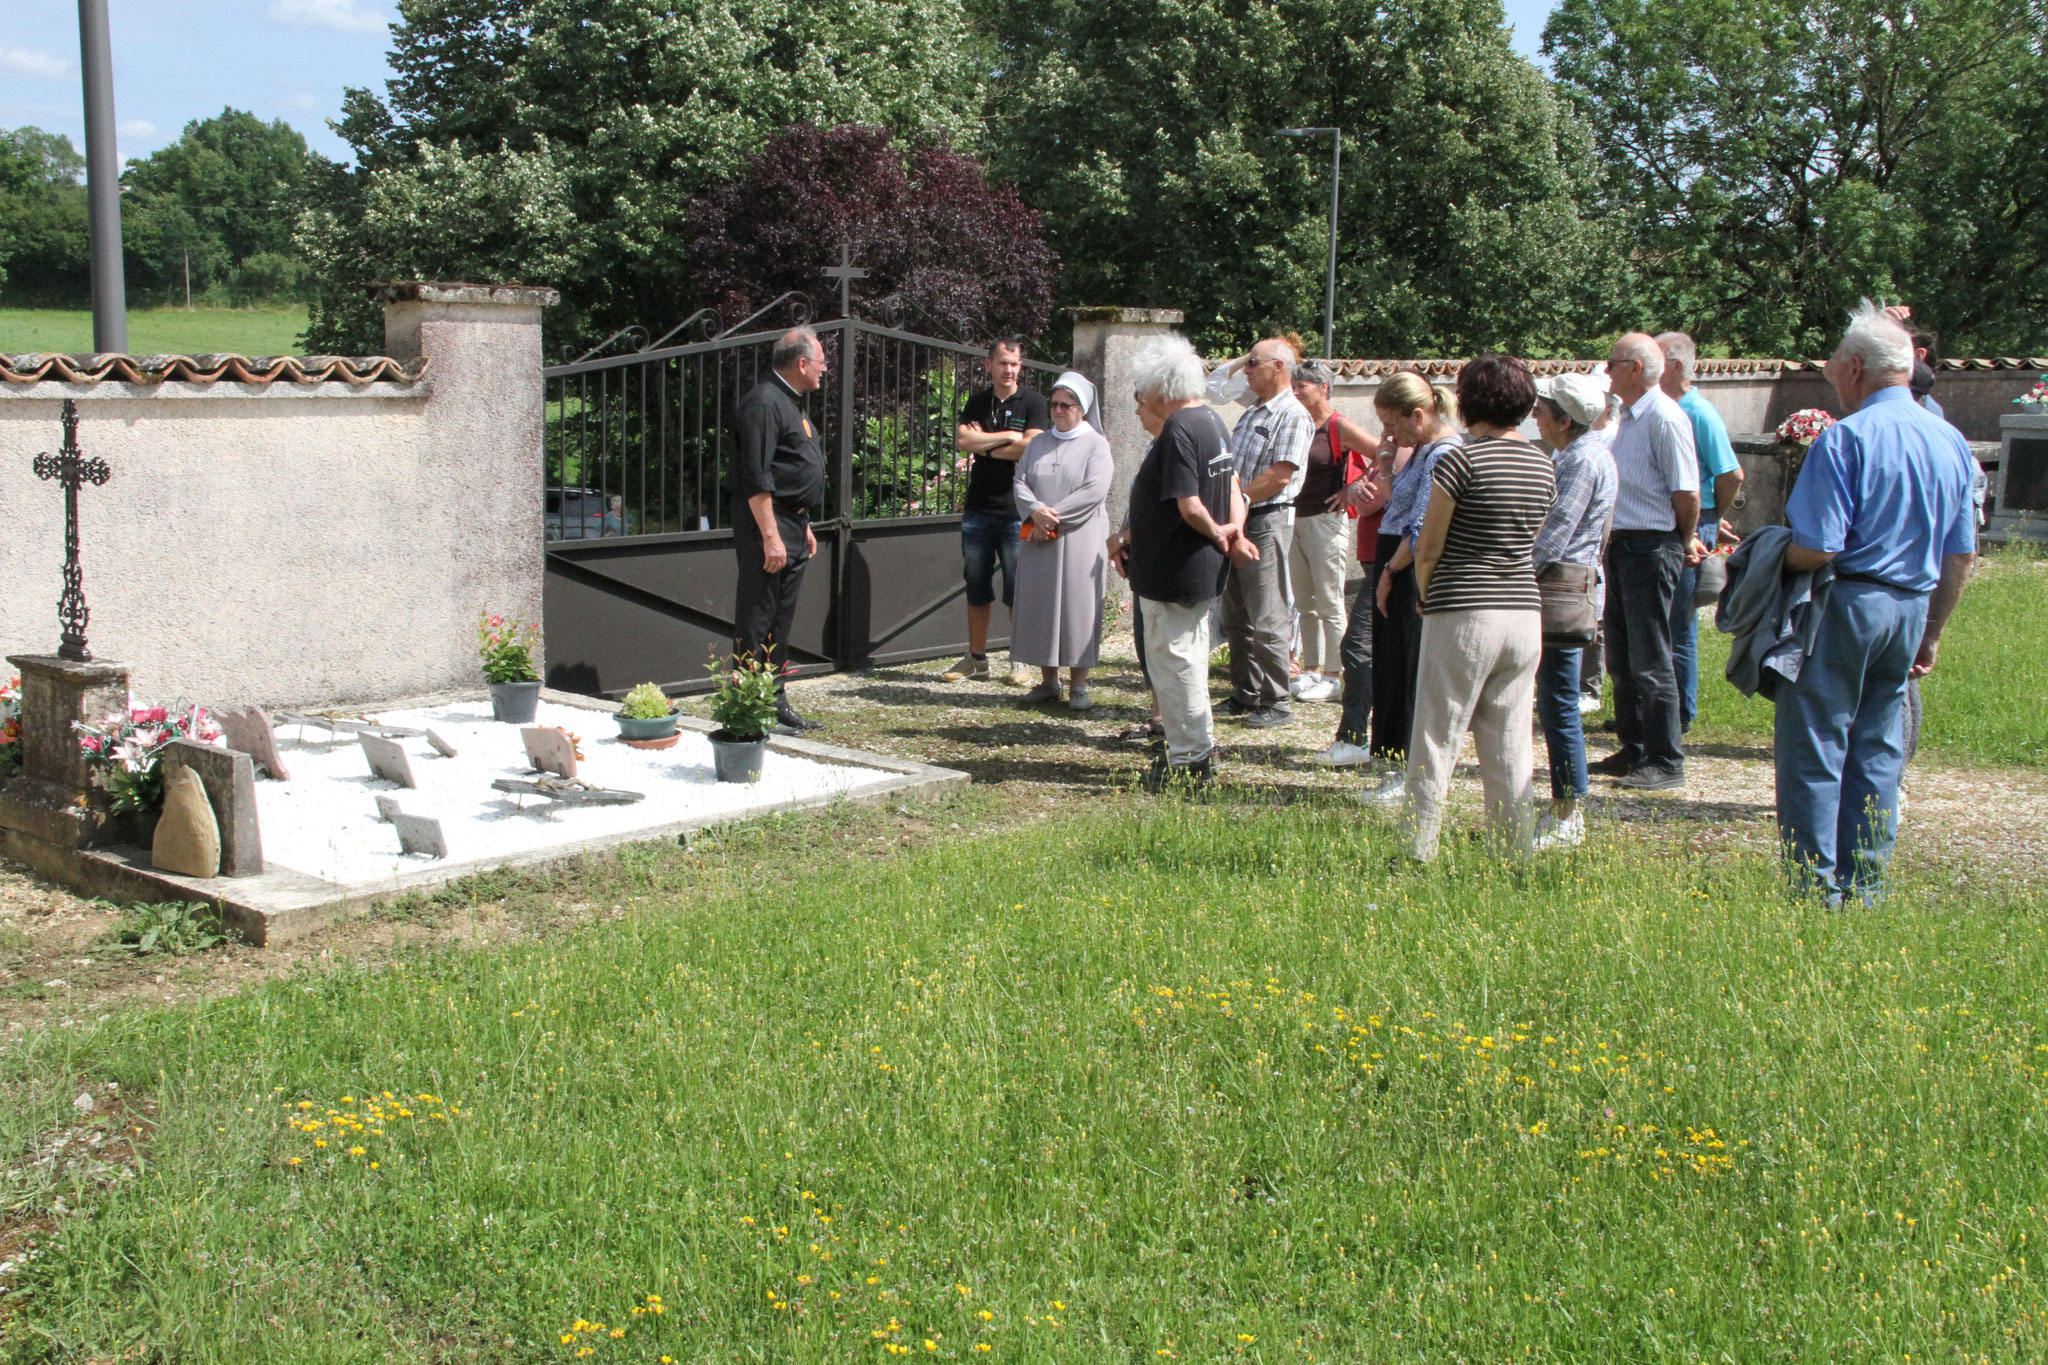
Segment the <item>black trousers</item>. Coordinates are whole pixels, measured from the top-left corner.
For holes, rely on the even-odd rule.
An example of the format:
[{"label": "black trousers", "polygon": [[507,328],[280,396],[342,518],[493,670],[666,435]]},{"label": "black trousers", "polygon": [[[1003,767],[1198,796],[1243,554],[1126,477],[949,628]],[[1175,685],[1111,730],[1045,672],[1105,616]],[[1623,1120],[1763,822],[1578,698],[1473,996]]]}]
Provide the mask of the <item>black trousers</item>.
[{"label": "black trousers", "polygon": [[[1392,573],[1387,613],[1374,613],[1372,725],[1371,748],[1376,757],[1393,759],[1405,756],[1410,746],[1419,660],[1422,619],[1418,609],[1419,595],[1412,567]],[[1400,543],[1399,536],[1380,536],[1376,549],[1376,562],[1386,566]]]},{"label": "black trousers", "polygon": [[1673,652],[1671,614],[1684,564],[1685,546],[1676,531],[1615,530],[1610,537],[1606,555],[1605,647],[1607,668],[1613,679],[1616,729],[1622,749],[1634,764],[1683,774],[1680,702]]},{"label": "black trousers", "polygon": [[1375,694],[1374,677],[1375,597],[1379,569],[1377,561],[1361,565],[1363,577],[1351,606],[1340,648],[1343,693],[1341,719],[1335,739],[1360,746],[1368,745]]},{"label": "black trousers", "polygon": [[788,641],[803,574],[809,558],[806,548],[807,521],[799,514],[776,508],[777,529],[789,558],[783,569],[771,574],[764,569],[764,542],[750,508],[743,502],[735,502],[733,519],[737,572],[734,615],[734,658],[768,658],[776,672],[778,697],[784,692],[783,677],[789,666]]}]

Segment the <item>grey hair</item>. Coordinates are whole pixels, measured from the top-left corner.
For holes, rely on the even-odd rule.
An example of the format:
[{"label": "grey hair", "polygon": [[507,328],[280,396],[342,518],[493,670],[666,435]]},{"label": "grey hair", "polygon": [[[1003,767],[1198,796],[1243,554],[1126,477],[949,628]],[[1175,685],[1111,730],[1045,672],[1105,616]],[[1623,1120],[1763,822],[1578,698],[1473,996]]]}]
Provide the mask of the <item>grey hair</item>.
[{"label": "grey hair", "polygon": [[1672,331],[1659,334],[1654,338],[1668,366],[1675,366],[1681,378],[1689,382],[1694,378],[1697,360],[1697,348],[1693,340],[1684,332]]},{"label": "grey hair", "polygon": [[1567,429],[1567,444],[1585,434],[1590,429],[1587,425],[1572,418],[1559,404],[1549,397],[1539,396],[1537,402],[1547,409],[1552,419],[1565,425]]},{"label": "grey hair", "polygon": [[1615,345],[1614,350],[1624,360],[1641,361],[1644,382],[1654,386],[1661,377],[1665,363],[1664,354],[1655,340],[1643,334],[1624,335]]},{"label": "grey hair", "polygon": [[1292,382],[1318,384],[1327,386],[1333,383],[1334,375],[1326,365],[1316,359],[1298,362],[1292,369],[1291,378]]},{"label": "grey hair", "polygon": [[818,348],[818,353],[822,355],[822,345],[816,333],[808,327],[798,327],[784,334],[770,351],[770,364],[772,369],[783,370],[810,356],[812,347]]},{"label": "grey hair", "polygon": [[1131,362],[1135,392],[1140,401],[1155,399],[1178,402],[1202,398],[1206,392],[1206,367],[1192,344],[1181,334],[1170,332],[1149,341],[1137,351]]},{"label": "grey hair", "polygon": [[1884,375],[1903,375],[1912,373],[1915,358],[1912,337],[1904,327],[1886,314],[1882,305],[1866,298],[1850,313],[1851,320],[1836,354],[1860,357],[1867,371]]}]

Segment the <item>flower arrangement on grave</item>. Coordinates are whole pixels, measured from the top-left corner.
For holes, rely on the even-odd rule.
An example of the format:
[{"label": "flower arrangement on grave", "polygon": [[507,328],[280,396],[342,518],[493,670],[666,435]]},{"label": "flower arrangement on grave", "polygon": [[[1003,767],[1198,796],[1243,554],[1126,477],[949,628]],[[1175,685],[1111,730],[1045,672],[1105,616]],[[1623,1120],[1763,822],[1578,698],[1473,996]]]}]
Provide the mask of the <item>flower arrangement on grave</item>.
[{"label": "flower arrangement on grave", "polygon": [[0,684],[0,778],[6,778],[19,770],[21,764],[20,677],[14,676]]},{"label": "flower arrangement on grave", "polygon": [[2048,407],[2048,374],[2041,374],[2034,385],[2028,392],[2012,400],[2016,403],[2029,408],[2037,408]]},{"label": "flower arrangement on grave", "polygon": [[620,739],[631,747],[648,748],[667,748],[673,746],[678,728],[678,720],[673,701],[652,681],[642,683],[628,692],[616,717]]},{"label": "flower arrangement on grave", "polygon": [[1791,442],[1807,449],[1822,433],[1835,424],[1835,419],[1823,409],[1805,409],[1793,413],[1780,424],[1776,432],[1778,440]]},{"label": "flower arrangement on grave", "polygon": [[645,682],[630,690],[623,700],[619,715],[636,720],[656,720],[672,715],[675,709],[672,700],[653,682]]},{"label": "flower arrangement on grave", "polygon": [[775,726],[778,707],[777,677],[773,665],[765,658],[745,657],[724,666],[713,663],[712,671],[723,673],[712,700],[711,716],[721,728],[714,738],[731,741],[752,742],[764,739]]},{"label": "flower arrangement on grave", "polygon": [[477,636],[482,672],[487,683],[495,684],[539,682],[534,656],[541,643],[541,631],[538,625],[524,621],[514,616],[486,612],[480,613],[477,629]]},{"label": "flower arrangement on grave", "polygon": [[164,777],[159,759],[163,749],[178,738],[210,743],[223,737],[211,714],[200,706],[141,705],[131,697],[124,711],[113,714],[96,725],[78,724],[79,744],[87,759],[91,782],[109,795],[114,812],[146,815],[161,813],[164,800]]}]

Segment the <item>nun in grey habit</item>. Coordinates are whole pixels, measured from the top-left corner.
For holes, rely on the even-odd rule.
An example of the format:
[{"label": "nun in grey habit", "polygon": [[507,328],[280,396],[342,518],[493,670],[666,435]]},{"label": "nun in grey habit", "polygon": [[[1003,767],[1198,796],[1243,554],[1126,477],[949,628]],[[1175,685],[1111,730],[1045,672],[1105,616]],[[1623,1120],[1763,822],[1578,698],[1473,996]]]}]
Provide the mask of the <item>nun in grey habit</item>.
[{"label": "nun in grey habit", "polygon": [[1102,430],[1093,384],[1076,372],[1061,373],[1048,395],[1052,427],[1032,440],[1019,461],[1013,488],[1025,536],[1018,548],[1011,651],[1015,662],[1040,666],[1043,680],[1020,700],[1033,705],[1060,700],[1059,668],[1070,669],[1069,708],[1080,712],[1091,708],[1086,676],[1098,660],[1108,567],[1104,507],[1114,476],[1113,456]]}]

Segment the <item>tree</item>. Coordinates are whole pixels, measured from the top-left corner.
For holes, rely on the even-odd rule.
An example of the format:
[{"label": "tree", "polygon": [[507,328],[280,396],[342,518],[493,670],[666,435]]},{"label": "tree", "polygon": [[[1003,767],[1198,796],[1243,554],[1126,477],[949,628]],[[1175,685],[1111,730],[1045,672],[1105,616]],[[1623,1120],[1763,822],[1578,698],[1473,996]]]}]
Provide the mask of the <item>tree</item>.
[{"label": "tree", "polygon": [[12,302],[47,306],[72,306],[90,298],[86,193],[81,179],[85,160],[67,137],[30,126],[0,133],[0,286]]},{"label": "tree", "polygon": [[991,188],[980,163],[938,139],[902,146],[886,127],[847,124],[828,130],[803,123],[776,135],[740,175],[693,199],[686,211],[691,228],[692,296],[717,305],[734,322],[789,290],[806,292],[818,303],[837,307],[821,269],[836,262],[842,242],[869,274],[853,285],[853,297],[869,306],[886,299],[905,304],[914,328],[941,327],[963,340],[1003,334],[1037,334],[1047,324],[1057,263],[1038,233],[1038,216],[1009,188]]},{"label": "tree", "polygon": [[2040,36],[2048,27],[2043,0],[1566,0],[1546,26],[1544,46],[1565,92],[1594,129],[1606,168],[1601,208],[1632,241],[1645,325],[1679,326],[1739,352],[1800,356],[1826,353],[1839,335],[1845,310],[1860,294],[1907,300],[1955,346],[2041,346],[2048,295],[2048,184],[2039,165],[2047,69]]},{"label": "tree", "polygon": [[1597,171],[1588,135],[1556,102],[1543,75],[1511,51],[1498,0],[1125,0],[1054,0],[1033,6],[987,3],[980,8],[1001,52],[991,93],[991,167],[1043,213],[1050,243],[1066,263],[1061,301],[1180,307],[1204,341],[1236,347],[1274,325],[1320,333],[1328,214],[1329,142],[1292,143],[1275,134],[1282,126],[1339,126],[1346,132],[1336,349],[1366,355],[1462,354],[1494,346],[1538,355],[1576,348],[1608,327],[1618,302],[1607,278],[1609,243],[1579,210]]},{"label": "tree", "polygon": [[179,140],[129,164],[123,175],[123,235],[130,292],[167,301],[182,298],[189,261],[191,290],[242,303],[265,297],[297,297],[305,269],[292,239],[292,225],[302,207],[311,181],[329,162],[309,150],[303,136],[280,119],[266,124],[250,113],[226,107],[219,116],[188,123]]},{"label": "tree", "polygon": [[359,173],[326,189],[300,232],[319,264],[321,287],[312,329],[316,346],[362,345],[372,340],[374,319],[358,299],[364,279],[427,275],[522,279],[561,287],[565,306],[550,312],[549,330],[574,336],[634,322],[659,329],[693,311],[685,215],[689,198],[736,174],[773,132],[792,124],[873,123],[905,133],[932,131],[971,148],[977,95],[974,47],[963,13],[952,7],[877,0],[402,0],[390,58],[397,74],[384,99],[353,90],[340,128],[357,152]]}]

